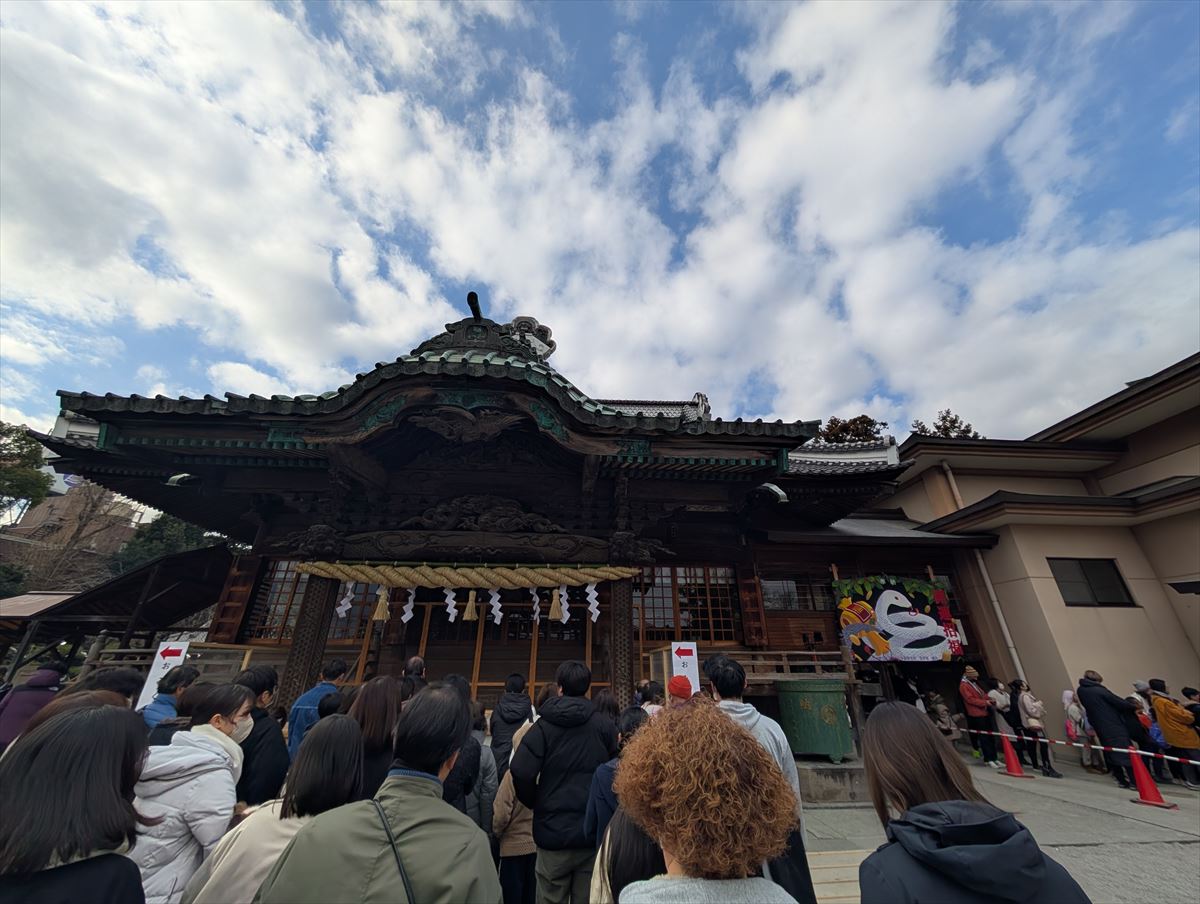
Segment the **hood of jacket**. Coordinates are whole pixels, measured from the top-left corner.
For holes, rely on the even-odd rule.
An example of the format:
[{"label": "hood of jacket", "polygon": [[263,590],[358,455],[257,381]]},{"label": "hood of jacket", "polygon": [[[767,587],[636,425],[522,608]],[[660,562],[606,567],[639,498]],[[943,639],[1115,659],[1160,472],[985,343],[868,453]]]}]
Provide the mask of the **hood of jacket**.
[{"label": "hood of jacket", "polygon": [[224,769],[233,772],[235,768],[234,759],[214,741],[188,731],[179,731],[172,736],[170,744],[152,747],[138,782],[136,792],[139,797],[147,798],[159,795],[170,789],[180,786],[203,774]]},{"label": "hood of jacket", "polygon": [[502,720],[510,724],[518,724],[529,719],[532,713],[532,704],[528,695],[524,693],[506,692],[501,696],[496,706],[496,711]]},{"label": "hood of jacket", "polygon": [[718,703],[719,708],[738,724],[753,733],[762,716],[755,707],[751,704],[740,701],[723,700]]},{"label": "hood of jacket", "polygon": [[55,670],[51,669],[37,669],[25,682],[25,687],[37,687],[42,688],[51,687],[55,687],[61,684],[64,676]]},{"label": "hood of jacket", "polygon": [[588,722],[594,711],[594,706],[590,699],[584,697],[561,696],[553,697],[545,703],[539,713],[540,717],[546,719],[549,723],[562,728],[571,728],[580,726]]},{"label": "hood of jacket", "polygon": [[1012,901],[1022,901],[1034,897],[1046,876],[1045,859],[1029,831],[1010,814],[986,804],[964,801],[945,801],[921,805],[906,812],[901,819],[890,821],[887,831],[889,839],[901,845],[908,854],[928,867],[941,873],[954,882],[979,894]]},{"label": "hood of jacket", "polygon": [[1088,678],[1081,678],[1079,682],[1079,687],[1103,687],[1103,684]]}]

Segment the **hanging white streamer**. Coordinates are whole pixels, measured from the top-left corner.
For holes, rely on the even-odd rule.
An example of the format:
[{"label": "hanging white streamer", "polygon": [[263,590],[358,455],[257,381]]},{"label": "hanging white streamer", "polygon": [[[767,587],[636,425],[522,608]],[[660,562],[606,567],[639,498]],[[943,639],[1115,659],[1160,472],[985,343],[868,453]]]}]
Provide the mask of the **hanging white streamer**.
[{"label": "hanging white streamer", "polygon": [[407,600],[403,608],[401,618],[401,622],[406,624],[413,617],[413,613],[415,602],[416,592],[416,588],[409,588],[407,592],[408,593]]},{"label": "hanging white streamer", "polygon": [[353,585],[348,585],[346,593],[339,603],[335,610],[339,618],[345,618],[352,607],[354,596]]},{"label": "hanging white streamer", "polygon": [[568,622],[570,616],[569,611],[568,589],[566,585],[561,585],[558,589],[562,612],[561,622],[564,624]]},{"label": "hanging white streamer", "polygon": [[451,623],[455,621],[457,614],[455,590],[452,588],[444,588],[444,594],[448,619]]},{"label": "hanging white streamer", "polygon": [[502,615],[500,599],[500,591],[496,588],[489,589],[489,603],[494,624],[500,624],[502,619]]},{"label": "hanging white streamer", "polygon": [[533,607],[533,619],[534,623],[540,622],[540,601],[538,589],[532,586],[529,590],[532,599]]},{"label": "hanging white streamer", "polygon": [[586,584],[586,598],[588,602],[588,610],[591,616],[591,622],[597,622],[600,613],[598,603],[597,585],[593,583]]}]

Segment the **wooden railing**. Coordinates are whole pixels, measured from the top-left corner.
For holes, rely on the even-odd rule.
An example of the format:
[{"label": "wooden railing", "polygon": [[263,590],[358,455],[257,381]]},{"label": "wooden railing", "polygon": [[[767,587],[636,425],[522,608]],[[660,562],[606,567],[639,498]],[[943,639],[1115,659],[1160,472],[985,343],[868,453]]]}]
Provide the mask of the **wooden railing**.
[{"label": "wooden railing", "polygon": [[[853,671],[848,660],[846,651],[769,651],[698,647],[698,653],[701,664],[709,656],[718,652],[738,661],[746,672],[749,685],[765,685],[780,681],[828,678],[853,679]],[[668,645],[643,654],[642,675],[665,685],[671,674],[670,657],[672,648]]]},{"label": "wooden railing", "polygon": [[[185,663],[200,670],[200,680],[218,683],[229,682],[241,671],[252,665],[263,664],[274,666],[282,678],[289,647],[258,645],[190,642]],[[104,648],[104,638],[97,638],[79,674],[80,679],[96,668],[118,667],[132,668],[144,673],[148,671],[157,648]],[[358,656],[351,661],[346,684],[358,683],[352,678],[357,674]]]}]

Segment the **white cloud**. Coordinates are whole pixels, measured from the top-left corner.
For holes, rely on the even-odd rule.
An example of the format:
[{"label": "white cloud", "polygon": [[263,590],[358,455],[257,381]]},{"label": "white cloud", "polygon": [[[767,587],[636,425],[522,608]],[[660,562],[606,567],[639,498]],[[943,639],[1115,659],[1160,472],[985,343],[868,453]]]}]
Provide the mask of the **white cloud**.
[{"label": "white cloud", "polygon": [[271,375],[242,362],[225,361],[212,364],[207,369],[208,376],[215,385],[223,386],[231,394],[248,396],[254,394],[263,396],[300,394],[296,389],[277,377]]},{"label": "white cloud", "polygon": [[[1082,93],[1070,83],[1050,85],[984,40],[970,45],[960,72],[948,62],[958,14],[950,4],[816,3],[735,10],[757,30],[739,58],[749,95],[715,94],[701,82],[697,58],[675,58],[662,85],[652,84],[643,46],[630,36],[618,39],[612,116],[582,123],[561,76],[562,45],[532,9],[510,4],[351,4],[329,8],[344,37],[319,37],[298,6],[159,4],[7,4],[0,25],[0,99],[5,125],[0,164],[6,194],[0,211],[5,377],[26,410],[37,410],[34,378],[67,367],[63,347],[95,360],[113,351],[80,339],[136,328],[185,327],[207,347],[193,355],[215,391],[257,394],[323,392],[408,349],[461,314],[461,300],[442,297],[446,282],[477,287],[496,318],[528,312],[554,328],[559,350],[552,362],[583,390],[599,397],[682,396],[705,390],[726,417],[738,403],[774,417],[810,418],[870,411],[902,431],[908,420],[950,405],[990,435],[1023,435],[1199,345],[1196,232],[1188,225],[1139,243],[1079,222],[1073,199],[1101,153],[1075,137]],[[1023,221],[1016,235],[963,248],[919,219],[933,203],[999,167],[1019,187]],[[1125,12],[1054,10],[1046,16],[1072,46],[1094,48],[1125,24]],[[547,67],[480,42],[484,25],[506,31],[542,28],[553,58]],[[166,393],[182,375],[148,363],[136,371],[142,386]]]},{"label": "white cloud", "polygon": [[1180,143],[1191,137],[1194,147],[1197,130],[1200,126],[1200,101],[1194,98],[1177,107],[1168,120],[1164,133],[1166,140],[1173,143]]}]

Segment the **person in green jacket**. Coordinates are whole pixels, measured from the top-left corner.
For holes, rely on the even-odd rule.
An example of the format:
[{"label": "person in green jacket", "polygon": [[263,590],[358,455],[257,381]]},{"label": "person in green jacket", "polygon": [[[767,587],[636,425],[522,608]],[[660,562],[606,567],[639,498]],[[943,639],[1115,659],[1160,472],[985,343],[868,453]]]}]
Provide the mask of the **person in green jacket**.
[{"label": "person in green jacket", "polygon": [[470,709],[457,689],[436,681],[407,702],[397,722],[394,764],[374,799],[346,805],[316,816],[288,845],[254,897],[255,904],[358,904],[417,904],[501,904],[503,897],[487,836],[469,817],[442,800],[442,783],[471,731]]}]

